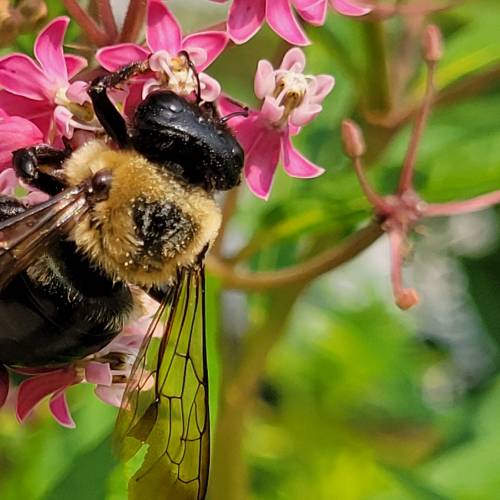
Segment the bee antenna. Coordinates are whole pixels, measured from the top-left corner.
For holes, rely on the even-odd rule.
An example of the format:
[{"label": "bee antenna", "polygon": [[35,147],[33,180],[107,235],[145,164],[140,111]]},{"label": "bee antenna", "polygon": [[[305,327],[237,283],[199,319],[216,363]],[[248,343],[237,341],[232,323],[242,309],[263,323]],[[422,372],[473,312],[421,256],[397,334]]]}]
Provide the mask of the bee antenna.
[{"label": "bee antenna", "polygon": [[239,116],[248,117],[249,113],[249,107],[245,106],[242,111],[238,111],[230,113],[231,114],[226,115],[220,119],[220,123],[223,124],[227,123],[227,121],[235,117]]},{"label": "bee antenna", "polygon": [[198,105],[201,101],[201,85],[199,75],[195,65],[194,64],[190,57],[188,52],[185,50],[183,50],[179,53],[182,54],[186,59],[189,67],[192,71],[195,77],[197,83],[196,102]]}]

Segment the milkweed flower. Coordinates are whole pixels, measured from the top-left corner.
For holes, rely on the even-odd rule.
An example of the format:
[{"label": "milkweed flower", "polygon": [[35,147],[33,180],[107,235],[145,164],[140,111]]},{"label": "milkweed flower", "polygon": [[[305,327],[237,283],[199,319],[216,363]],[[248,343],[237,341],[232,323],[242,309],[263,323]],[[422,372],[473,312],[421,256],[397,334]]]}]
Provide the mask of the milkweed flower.
[{"label": "milkweed flower", "polygon": [[196,77],[186,57],[182,56],[182,52],[186,51],[199,74],[201,89],[201,98],[206,101],[213,101],[219,96],[221,89],[218,82],[202,71],[207,67],[217,58],[227,45],[228,37],[224,31],[207,31],[183,36],[181,27],[177,20],[165,4],[160,0],[149,0],[147,4],[147,11],[146,38],[148,49],[136,44],[127,43],[104,47],[97,52],[96,58],[105,69],[112,71],[130,63],[140,61],[149,58],[151,69],[157,74],[158,78],[150,78],[145,84],[141,97],[160,86],[166,86],[178,94],[187,95],[197,91],[197,82]]},{"label": "milkweed flower", "polygon": [[[293,177],[304,178],[315,178],[325,171],[301,155],[293,146],[291,138],[299,133],[301,128],[313,120],[322,110],[321,103],[334,87],[334,78],[329,75],[319,75],[315,76],[302,74],[305,67],[305,56],[300,48],[292,48],[285,55],[279,68],[275,70],[269,61],[261,60],[258,64],[254,82],[255,95],[263,102],[260,110],[250,110],[247,118],[236,118],[230,122],[234,131],[246,154],[244,172],[249,189],[257,196],[266,200],[269,196],[275,171],[280,158],[287,174]],[[220,104],[225,111],[234,111],[236,106],[224,98]]]},{"label": "milkweed flower", "polygon": [[[304,46],[310,43],[295,15],[293,7],[303,20],[315,26],[324,24],[327,11],[328,0],[233,0],[229,10],[229,14],[227,22],[227,29],[232,40],[238,44],[244,43],[254,36],[266,20],[269,25],[278,35],[291,44]],[[331,7],[341,14],[348,16],[361,16],[367,14],[371,9],[357,4],[348,0],[330,0]],[[227,0],[211,0],[221,4]]]},{"label": "milkweed flower", "polygon": [[23,117],[33,122],[43,134],[46,141],[54,142],[57,137],[65,136],[71,138],[75,128],[95,130],[94,116],[87,92],[87,84],[81,81],[69,82],[72,78],[88,65],[83,57],[63,53],[63,41],[69,22],[69,17],[58,17],[47,25],[37,37],[34,46],[35,61],[23,53],[14,53],[0,59],[0,85],[3,89],[0,93],[0,107],[7,115]]}]

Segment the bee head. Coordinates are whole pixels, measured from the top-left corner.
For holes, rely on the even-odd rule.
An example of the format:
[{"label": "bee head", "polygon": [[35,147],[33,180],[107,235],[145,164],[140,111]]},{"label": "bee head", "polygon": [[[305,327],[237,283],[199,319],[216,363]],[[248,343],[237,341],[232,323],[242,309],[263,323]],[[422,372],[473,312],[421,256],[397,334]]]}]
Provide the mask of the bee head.
[{"label": "bee head", "polygon": [[133,147],[150,161],[165,167],[191,184],[201,186],[208,191],[219,190],[227,190],[239,184],[244,159],[243,150],[221,119],[213,105],[192,103],[171,91],[158,91],[149,95],[138,107],[135,113],[131,137]]}]

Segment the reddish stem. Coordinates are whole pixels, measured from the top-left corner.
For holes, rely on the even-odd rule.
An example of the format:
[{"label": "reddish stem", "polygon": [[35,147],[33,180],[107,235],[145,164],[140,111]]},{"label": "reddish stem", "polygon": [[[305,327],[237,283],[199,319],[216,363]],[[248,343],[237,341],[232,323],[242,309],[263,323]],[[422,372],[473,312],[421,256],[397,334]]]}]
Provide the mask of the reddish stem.
[{"label": "reddish stem", "polygon": [[118,30],[114,16],[113,11],[110,4],[110,0],[99,0],[97,5],[99,18],[106,32],[109,39],[113,42],[118,39]]},{"label": "reddish stem", "polygon": [[428,204],[423,215],[429,217],[447,216],[473,212],[483,210],[497,204],[500,204],[500,191],[494,191],[494,192],[479,196],[471,199],[455,202],[435,204]]},{"label": "reddish stem", "polygon": [[96,45],[100,47],[108,44],[109,42],[107,35],[102,31],[93,18],[91,18],[85,10],[80,6],[76,0],[62,0],[69,14],[80,26],[86,35],[88,39]]},{"label": "reddish stem", "polygon": [[396,304],[402,309],[406,310],[417,304],[419,300],[417,292],[413,289],[409,288],[404,288],[403,284],[402,271],[405,250],[404,247],[405,243],[404,234],[398,229],[394,230],[388,231],[388,235],[390,244],[391,264],[391,281]]},{"label": "reddish stem", "polygon": [[130,0],[129,4],[119,39],[120,42],[136,42],[143,26],[146,10],[146,0]]},{"label": "reddish stem", "polygon": [[353,159],[353,165],[360,183],[362,189],[366,197],[370,203],[374,206],[376,211],[380,214],[386,214],[390,212],[391,208],[377,192],[373,189],[369,183],[367,178],[364,172],[360,156]]},{"label": "reddish stem", "polygon": [[417,150],[421,140],[429,116],[434,95],[434,84],[435,62],[427,62],[428,71],[425,95],[422,105],[416,119],[410,140],[410,142],[401,173],[398,191],[401,194],[411,188],[416,158]]}]

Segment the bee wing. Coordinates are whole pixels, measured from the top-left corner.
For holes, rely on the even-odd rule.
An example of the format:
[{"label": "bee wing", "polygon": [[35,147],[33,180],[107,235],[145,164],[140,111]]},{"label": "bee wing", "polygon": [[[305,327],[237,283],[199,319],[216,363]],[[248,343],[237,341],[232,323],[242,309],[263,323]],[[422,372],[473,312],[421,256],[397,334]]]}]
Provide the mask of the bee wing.
[{"label": "bee wing", "polygon": [[38,205],[34,206],[19,214],[0,222],[0,289],[6,286],[11,279],[24,270],[53,242],[69,231],[79,217],[87,208],[83,187],[77,186],[66,190]]},{"label": "bee wing", "polygon": [[[207,488],[210,448],[208,401],[208,383],[206,359],[205,330],[204,271],[200,268],[180,272],[175,286],[171,288],[159,308],[150,326],[131,374],[117,422],[115,433],[115,444],[123,460],[133,459],[131,464],[139,466],[129,482],[129,500],[149,499],[204,500]],[[162,339],[154,338],[153,333],[163,315],[167,318]]]}]

